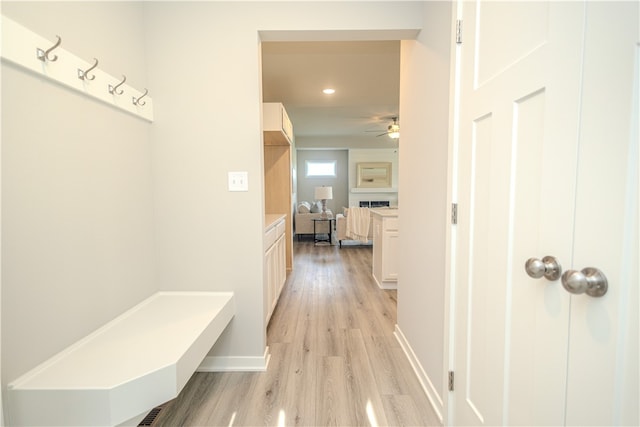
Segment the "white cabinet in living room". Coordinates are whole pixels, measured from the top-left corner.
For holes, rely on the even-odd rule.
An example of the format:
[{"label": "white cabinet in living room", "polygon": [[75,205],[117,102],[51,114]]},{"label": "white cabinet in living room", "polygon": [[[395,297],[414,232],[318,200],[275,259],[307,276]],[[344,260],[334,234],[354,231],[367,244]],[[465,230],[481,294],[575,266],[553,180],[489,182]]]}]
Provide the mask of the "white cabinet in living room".
[{"label": "white cabinet in living room", "polygon": [[286,251],[285,228],[285,215],[279,215],[267,215],[264,241],[265,249],[265,292],[266,296],[265,301],[265,315],[266,323],[268,323],[274,310],[286,280]]},{"label": "white cabinet in living room", "polygon": [[398,209],[372,209],[373,225],[373,275],[374,279],[380,288],[387,289],[397,289],[397,284],[398,276],[397,272],[398,240],[399,235],[398,224]]}]

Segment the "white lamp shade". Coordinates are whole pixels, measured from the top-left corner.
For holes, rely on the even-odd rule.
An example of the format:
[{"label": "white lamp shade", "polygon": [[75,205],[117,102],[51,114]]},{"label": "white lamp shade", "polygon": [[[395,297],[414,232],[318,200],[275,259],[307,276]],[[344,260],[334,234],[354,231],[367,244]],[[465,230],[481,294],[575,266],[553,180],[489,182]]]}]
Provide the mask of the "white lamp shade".
[{"label": "white lamp shade", "polygon": [[322,187],[315,187],[315,199],[318,200],[332,199],[332,187],[328,186],[328,187],[324,186]]}]

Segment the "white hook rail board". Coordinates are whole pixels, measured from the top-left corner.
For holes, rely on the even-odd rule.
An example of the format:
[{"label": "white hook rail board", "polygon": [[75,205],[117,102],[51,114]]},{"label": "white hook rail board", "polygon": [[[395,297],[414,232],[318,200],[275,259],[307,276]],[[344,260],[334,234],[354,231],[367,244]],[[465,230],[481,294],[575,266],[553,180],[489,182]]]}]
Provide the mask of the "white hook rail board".
[{"label": "white hook rail board", "polygon": [[[22,67],[39,75],[44,76],[61,84],[110,105],[152,122],[153,118],[153,103],[151,97],[146,94],[140,104],[134,103],[134,99],[137,99],[144,95],[144,91],[140,91],[126,84],[121,85],[118,89],[123,91],[121,95],[109,93],[109,85],[116,86],[122,81],[122,77],[114,77],[102,71],[98,68],[91,70],[90,74],[96,77],[92,80],[78,78],[78,70],[86,70],[94,65],[94,60],[88,62],[78,57],[61,47],[57,48],[50,53],[59,57],[56,61],[40,60],[37,56],[37,49],[47,50],[54,45],[55,41],[44,38],[18,23],[2,15],[1,20],[1,49],[0,54],[3,59]],[[64,47],[64,36],[60,45]]]}]

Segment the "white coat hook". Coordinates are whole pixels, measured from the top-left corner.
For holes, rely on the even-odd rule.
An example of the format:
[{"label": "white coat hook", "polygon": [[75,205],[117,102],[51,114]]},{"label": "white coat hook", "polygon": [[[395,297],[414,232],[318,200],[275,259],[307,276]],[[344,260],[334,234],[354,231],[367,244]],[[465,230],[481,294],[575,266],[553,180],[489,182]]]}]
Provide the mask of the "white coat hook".
[{"label": "white coat hook", "polygon": [[55,49],[60,46],[61,42],[61,37],[57,35],[56,34],[57,40],[57,41],[53,46],[46,50],[46,51],[39,48],[37,48],[37,58],[41,61],[45,62],[46,61],[54,62],[57,61],[58,57],[57,55],[52,55],[54,56],[50,57],[50,53]]},{"label": "white coat hook", "polygon": [[89,72],[96,68],[98,65],[98,59],[94,58],[95,64],[86,70],[84,70],[78,69],[78,78],[82,80],[86,80],[90,81],[95,79],[95,75],[93,75],[89,76]]},{"label": "white coat hook", "polygon": [[148,92],[148,89],[145,88],[145,92],[138,98],[132,97],[132,101],[134,105],[139,106],[144,106],[146,103],[147,102],[143,102],[139,101],[146,96],[147,96]]},{"label": "white coat hook", "polygon": [[118,92],[118,88],[125,83],[126,79],[126,77],[127,76],[123,75],[123,79],[120,83],[115,86],[109,85],[109,93],[118,95],[122,95],[123,94],[123,90],[121,88]]}]

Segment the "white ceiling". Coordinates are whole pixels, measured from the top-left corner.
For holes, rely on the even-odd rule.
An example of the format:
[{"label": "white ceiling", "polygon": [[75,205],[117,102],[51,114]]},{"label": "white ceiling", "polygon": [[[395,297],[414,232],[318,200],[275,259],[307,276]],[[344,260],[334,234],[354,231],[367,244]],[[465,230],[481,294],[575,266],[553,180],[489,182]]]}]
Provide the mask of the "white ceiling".
[{"label": "white ceiling", "polygon": [[[262,42],[263,101],[268,102],[282,102],[293,123],[297,147],[304,148],[305,142],[326,140],[328,146],[349,146],[393,147],[397,143],[385,135],[378,137],[391,122],[391,117],[398,116],[400,68],[400,41],[361,41],[357,42]],[[333,87],[337,92],[332,95],[322,94],[322,88]]]}]

